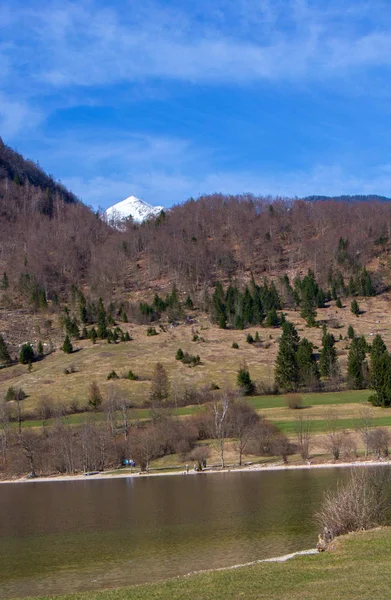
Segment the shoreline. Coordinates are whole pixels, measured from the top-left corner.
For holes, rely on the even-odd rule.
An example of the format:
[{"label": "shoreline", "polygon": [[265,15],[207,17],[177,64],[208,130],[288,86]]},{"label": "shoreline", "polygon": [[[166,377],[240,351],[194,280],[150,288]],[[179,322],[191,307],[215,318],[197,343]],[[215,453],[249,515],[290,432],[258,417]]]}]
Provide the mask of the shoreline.
[{"label": "shoreline", "polygon": [[44,476],[32,478],[24,477],[4,480],[0,480],[0,484],[42,483],[59,482],[68,482],[96,480],[104,480],[153,477],[172,476],[194,476],[227,473],[254,472],[260,473],[267,472],[298,470],[303,469],[308,470],[312,469],[362,467],[381,466],[391,466],[391,460],[381,461],[369,460],[367,461],[339,462],[337,463],[331,462],[308,464],[261,464],[249,465],[241,467],[237,466],[220,469],[216,468],[212,469],[207,469],[201,472],[196,472],[192,470],[187,473],[183,470],[151,473],[131,472],[120,472],[116,473],[108,472],[95,473],[90,475],[84,474]]}]

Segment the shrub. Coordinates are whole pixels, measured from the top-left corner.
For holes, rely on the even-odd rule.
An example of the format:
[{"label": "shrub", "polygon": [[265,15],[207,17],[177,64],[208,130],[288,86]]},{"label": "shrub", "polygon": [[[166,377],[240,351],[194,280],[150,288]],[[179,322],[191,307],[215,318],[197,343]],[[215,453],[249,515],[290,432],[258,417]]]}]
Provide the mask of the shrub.
[{"label": "shrub", "polygon": [[210,453],[208,446],[196,446],[191,452],[189,456],[190,460],[195,462],[197,471],[202,471],[202,469],[206,467],[206,462],[209,457]]},{"label": "shrub", "polygon": [[27,396],[27,395],[22,388],[15,388],[11,386],[7,390],[5,397],[6,402],[13,401],[19,401],[24,400]]},{"label": "shrub", "polygon": [[214,382],[212,382],[210,388],[212,390],[218,390],[221,388]]},{"label": "shrub", "polygon": [[235,342],[233,342],[232,347],[234,349],[239,349],[239,345]]},{"label": "shrub", "polygon": [[253,344],[254,343],[254,339],[250,333],[249,333],[246,338],[246,342],[249,344]]},{"label": "shrub", "polygon": [[107,376],[107,380],[118,379],[119,377],[115,371],[116,370],[112,370]]},{"label": "shrub", "polygon": [[290,393],[292,394],[286,394],[285,397],[285,401],[288,408],[293,409],[298,409],[302,407],[302,398],[300,394]]},{"label": "shrub", "polygon": [[89,405],[93,410],[97,410],[102,403],[102,396],[98,385],[96,381],[92,381],[89,387],[88,401]]},{"label": "shrub", "polygon": [[192,341],[195,342],[199,341],[199,336],[196,334],[194,334],[192,338]]},{"label": "shrub", "polygon": [[158,335],[158,333],[154,327],[149,326],[147,329],[147,336],[154,336]]},{"label": "shrub", "polygon": [[138,378],[138,376],[131,371],[133,370],[129,370],[127,377],[130,380],[137,380]]},{"label": "shrub", "polygon": [[326,493],[325,499],[322,508],[316,516],[318,523],[322,528],[329,540],[339,535],[346,534],[350,532],[370,529],[386,522],[390,511],[391,505],[390,489],[391,489],[390,475],[388,469],[380,468],[357,468],[352,470],[348,482],[337,487],[335,491]]},{"label": "shrub", "polygon": [[184,354],[181,360],[183,364],[187,364],[191,367],[199,365],[201,361],[200,360],[200,356],[198,355],[191,355],[188,353],[184,353]]},{"label": "shrub", "polygon": [[175,355],[176,360],[180,360],[181,361],[183,359],[184,355],[184,353],[181,348],[179,348],[176,353],[176,357]]}]

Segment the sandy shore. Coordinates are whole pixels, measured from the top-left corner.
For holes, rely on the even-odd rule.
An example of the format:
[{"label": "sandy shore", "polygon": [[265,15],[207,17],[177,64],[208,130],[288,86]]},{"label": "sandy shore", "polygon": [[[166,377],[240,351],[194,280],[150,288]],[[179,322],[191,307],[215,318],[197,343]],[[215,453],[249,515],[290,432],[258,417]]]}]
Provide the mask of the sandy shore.
[{"label": "sandy shore", "polygon": [[[391,460],[375,461],[371,460],[369,461],[337,462],[331,462],[308,464],[296,464],[286,465],[278,463],[248,465],[241,467],[228,467],[224,469],[215,468],[202,471],[202,473],[190,470],[187,476],[198,476],[206,474],[216,474],[238,472],[263,472],[311,469],[338,468],[379,466],[391,466]],[[71,481],[106,480],[128,478],[137,478],[171,476],[186,476],[186,472],[181,470],[176,471],[156,472],[143,473],[126,471],[117,473],[105,472],[95,474],[59,475],[31,478],[26,477],[4,480],[0,480],[0,484],[19,483],[62,482]]]}]

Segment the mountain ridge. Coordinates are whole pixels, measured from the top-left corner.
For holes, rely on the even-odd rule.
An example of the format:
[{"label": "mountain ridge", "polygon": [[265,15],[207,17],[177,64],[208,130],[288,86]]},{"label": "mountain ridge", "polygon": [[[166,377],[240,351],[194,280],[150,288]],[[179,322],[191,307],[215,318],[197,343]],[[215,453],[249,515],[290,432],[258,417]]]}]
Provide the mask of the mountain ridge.
[{"label": "mountain ridge", "polygon": [[319,195],[310,195],[301,199],[308,202],[325,201],[330,201],[351,203],[364,202],[379,202],[383,203],[387,202],[391,202],[391,198],[385,196],[374,194],[367,194],[363,195],[358,194],[354,195],[339,195],[335,196]]}]

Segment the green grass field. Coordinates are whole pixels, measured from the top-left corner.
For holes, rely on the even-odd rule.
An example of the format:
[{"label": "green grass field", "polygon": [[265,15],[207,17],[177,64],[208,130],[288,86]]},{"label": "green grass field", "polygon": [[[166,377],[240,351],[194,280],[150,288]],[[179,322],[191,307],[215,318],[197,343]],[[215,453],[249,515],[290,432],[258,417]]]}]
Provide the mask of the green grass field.
[{"label": "green grass field", "polygon": [[[285,563],[262,563],[257,565],[224,571],[205,573],[180,578],[160,583],[107,591],[80,593],[57,597],[57,600],[182,600],[186,598],[196,600],[390,600],[391,574],[389,567],[391,559],[391,529],[385,528],[376,530],[349,535],[335,541],[333,551],[317,555],[296,557]],[[41,597],[41,600],[47,600],[54,597]]]},{"label": "green grass field", "polygon": [[[367,401],[372,392],[369,390],[351,390],[349,391],[327,393],[317,393],[301,394],[303,402],[303,406],[307,407],[312,406],[349,404],[353,403],[355,404]],[[284,395],[268,395],[264,396],[255,396],[249,399],[250,403],[258,410],[270,408],[280,408],[286,406],[286,401]]]}]

